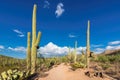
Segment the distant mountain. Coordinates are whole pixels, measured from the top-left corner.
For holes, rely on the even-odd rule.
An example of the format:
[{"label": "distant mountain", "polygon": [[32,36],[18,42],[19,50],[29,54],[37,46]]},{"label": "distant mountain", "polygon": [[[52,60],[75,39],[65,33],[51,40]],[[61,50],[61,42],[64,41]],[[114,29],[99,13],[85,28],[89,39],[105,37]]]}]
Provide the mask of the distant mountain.
[{"label": "distant mountain", "polygon": [[117,50],[107,50],[102,53],[102,54],[109,55],[113,55],[120,54],[120,49],[115,49]]}]

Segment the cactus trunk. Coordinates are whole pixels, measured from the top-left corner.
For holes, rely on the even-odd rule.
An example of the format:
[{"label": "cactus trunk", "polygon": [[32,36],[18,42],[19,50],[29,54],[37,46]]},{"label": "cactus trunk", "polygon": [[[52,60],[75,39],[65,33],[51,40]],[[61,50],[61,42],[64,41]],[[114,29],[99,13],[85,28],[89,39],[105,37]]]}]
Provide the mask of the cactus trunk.
[{"label": "cactus trunk", "polygon": [[31,67],[31,52],[30,41],[30,36],[31,38],[30,33],[29,31],[27,34],[27,70],[30,71]]},{"label": "cactus trunk", "polygon": [[87,39],[86,52],[86,65],[89,70],[89,61],[90,49],[90,21],[88,20],[87,35]]}]

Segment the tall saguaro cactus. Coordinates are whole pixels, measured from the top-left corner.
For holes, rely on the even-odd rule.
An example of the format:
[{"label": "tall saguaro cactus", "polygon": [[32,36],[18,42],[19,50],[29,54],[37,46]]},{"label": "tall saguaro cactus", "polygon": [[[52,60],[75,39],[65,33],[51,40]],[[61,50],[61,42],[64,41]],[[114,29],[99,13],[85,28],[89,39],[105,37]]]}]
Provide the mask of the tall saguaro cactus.
[{"label": "tall saguaro cactus", "polygon": [[87,41],[86,48],[86,65],[89,70],[89,61],[90,49],[90,21],[88,20],[87,35],[87,39],[86,43]]},{"label": "tall saguaro cactus", "polygon": [[37,48],[40,41],[41,33],[42,32],[38,32],[38,36],[36,38],[36,15],[37,5],[34,5],[33,11],[32,22],[32,43],[31,56],[31,74],[35,73],[36,69],[37,55]]},{"label": "tall saguaro cactus", "polygon": [[37,5],[34,5],[33,10],[32,23],[32,46],[30,50],[30,32],[28,32],[28,36],[27,45],[27,69],[30,70],[31,74],[35,73],[36,69],[37,57],[37,49],[40,41],[41,33],[42,32],[38,32],[38,36],[36,38],[36,15]]}]

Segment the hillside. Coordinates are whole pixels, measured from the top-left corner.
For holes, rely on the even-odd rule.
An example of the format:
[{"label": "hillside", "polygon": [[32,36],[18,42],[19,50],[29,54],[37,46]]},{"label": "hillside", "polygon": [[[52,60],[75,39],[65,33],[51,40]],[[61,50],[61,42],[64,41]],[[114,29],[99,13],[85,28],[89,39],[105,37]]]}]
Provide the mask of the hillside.
[{"label": "hillside", "polygon": [[1,55],[0,53],[0,58],[12,59],[16,59],[18,58],[14,58],[9,56]]},{"label": "hillside", "polygon": [[117,49],[113,50],[107,50],[102,53],[102,54],[109,55],[113,55],[120,54],[120,49]]},{"label": "hillside", "polygon": [[1,62],[0,67],[0,73],[9,69],[18,68],[19,69],[23,69],[26,63],[26,61],[22,59],[19,59],[7,56],[1,55],[0,56],[0,64]]}]

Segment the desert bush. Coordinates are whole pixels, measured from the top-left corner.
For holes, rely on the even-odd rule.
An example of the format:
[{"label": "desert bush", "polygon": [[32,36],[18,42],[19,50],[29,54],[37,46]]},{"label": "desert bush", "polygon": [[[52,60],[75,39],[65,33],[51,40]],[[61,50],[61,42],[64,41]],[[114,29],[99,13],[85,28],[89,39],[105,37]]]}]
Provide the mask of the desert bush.
[{"label": "desert bush", "polygon": [[98,60],[96,61],[104,63],[109,62],[109,60],[107,56],[101,55],[102,56],[98,56]]},{"label": "desert bush", "polygon": [[75,70],[79,68],[85,68],[86,66],[86,65],[80,62],[81,63],[75,62],[77,63],[73,63],[71,64],[72,70]]},{"label": "desert bush", "polygon": [[85,54],[80,54],[82,55],[78,55],[77,58],[77,62],[85,63],[86,61]]},{"label": "desert bush", "polygon": [[111,68],[110,64],[103,64],[99,65],[101,66],[103,70],[105,70],[109,68],[110,66]]},{"label": "desert bush", "polygon": [[67,62],[72,63],[74,63],[74,59],[75,55],[74,51],[73,51],[66,56],[67,60]]},{"label": "desert bush", "polygon": [[70,62],[68,58],[68,56],[65,56],[61,57],[61,62],[64,63],[69,63]]},{"label": "desert bush", "polygon": [[97,60],[94,61],[96,61],[104,63],[108,62],[113,63],[117,61],[118,62],[120,62],[120,54],[116,55],[101,55],[97,56]]},{"label": "desert bush", "polygon": [[112,63],[118,61],[119,63],[120,59],[120,55],[119,54],[117,55],[112,55],[108,56],[109,61]]}]

